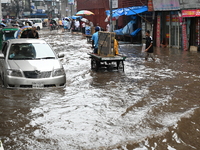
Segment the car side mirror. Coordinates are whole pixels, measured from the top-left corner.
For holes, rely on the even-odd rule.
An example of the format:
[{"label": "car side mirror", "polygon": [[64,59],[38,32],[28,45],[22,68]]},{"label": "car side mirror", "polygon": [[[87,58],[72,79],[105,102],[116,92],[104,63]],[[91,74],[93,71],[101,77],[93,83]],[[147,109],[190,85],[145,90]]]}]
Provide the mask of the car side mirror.
[{"label": "car side mirror", "polygon": [[2,53],[0,53],[0,59],[5,59],[4,54]]},{"label": "car side mirror", "polygon": [[58,53],[60,54],[57,54],[58,59],[59,58],[63,58],[65,55],[62,53]]}]

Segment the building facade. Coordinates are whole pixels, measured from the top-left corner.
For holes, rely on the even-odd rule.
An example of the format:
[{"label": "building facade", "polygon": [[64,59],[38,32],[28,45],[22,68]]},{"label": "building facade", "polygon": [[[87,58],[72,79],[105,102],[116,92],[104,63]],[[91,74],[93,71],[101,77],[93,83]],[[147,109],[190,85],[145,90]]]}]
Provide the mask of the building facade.
[{"label": "building facade", "polygon": [[156,42],[156,46],[159,47],[164,45],[168,47],[178,48],[179,49],[186,50],[190,50],[191,47],[196,47],[197,49],[200,45],[200,8],[200,1],[198,0],[194,0],[190,1],[186,0],[170,0],[172,1],[164,0],[148,0],[148,3],[152,3],[152,10],[150,11],[154,11],[156,15],[155,20],[154,37]]},{"label": "building facade", "polygon": [[30,17],[49,18],[62,18],[68,16],[74,15],[76,12],[76,0],[1,0],[2,12],[2,16],[4,19],[7,18],[17,18]]},{"label": "building facade", "polygon": [[[88,19],[91,20],[94,24],[95,25],[99,25],[104,29],[106,29],[106,24],[107,26],[108,22],[106,22],[107,14],[106,16],[106,10],[110,10],[110,4],[109,0],[77,0],[77,11],[82,10],[89,10],[91,11],[96,15],[92,16],[84,16]],[[124,8],[136,6],[147,6],[147,0],[112,0],[112,10],[114,10],[120,8]],[[122,28],[128,24],[128,23],[133,19],[129,16],[124,15],[117,18],[112,20],[113,28],[114,30]],[[142,27],[142,21],[143,23],[146,19],[147,21],[148,15],[137,15],[138,17],[136,22],[138,27]],[[146,24],[144,23],[144,26],[146,26]],[[140,36],[140,40],[141,42],[141,38]],[[145,18],[145,20],[144,19],[141,18]],[[107,20],[111,20],[109,19],[107,19]],[[150,20],[152,20],[151,18]]]}]

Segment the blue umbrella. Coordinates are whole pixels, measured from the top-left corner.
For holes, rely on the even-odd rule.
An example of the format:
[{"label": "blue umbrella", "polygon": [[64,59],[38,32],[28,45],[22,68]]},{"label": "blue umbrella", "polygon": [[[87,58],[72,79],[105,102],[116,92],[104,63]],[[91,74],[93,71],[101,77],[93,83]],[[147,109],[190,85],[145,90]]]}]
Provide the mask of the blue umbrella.
[{"label": "blue umbrella", "polygon": [[82,16],[71,16],[72,19],[76,19],[80,18],[81,20]]},{"label": "blue umbrella", "polygon": [[0,23],[0,25],[3,25],[1,26],[6,27],[6,24],[2,23]]}]

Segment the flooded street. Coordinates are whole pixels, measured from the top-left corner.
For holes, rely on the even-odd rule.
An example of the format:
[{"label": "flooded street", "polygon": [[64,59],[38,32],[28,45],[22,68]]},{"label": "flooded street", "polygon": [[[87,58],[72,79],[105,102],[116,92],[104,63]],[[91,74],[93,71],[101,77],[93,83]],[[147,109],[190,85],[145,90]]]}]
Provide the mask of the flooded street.
[{"label": "flooded street", "polygon": [[125,68],[124,72],[112,70],[111,71],[101,70],[97,72],[91,70],[90,58],[87,53],[91,52],[91,45],[79,35],[72,35],[66,31],[64,35],[59,31],[44,31],[39,32],[41,38],[51,44],[57,53],[62,53],[66,56],[60,61],[63,63],[67,77],[67,83],[65,88],[35,90],[30,89],[26,90],[15,89],[13,90],[3,88],[1,82],[0,93],[0,138],[3,144],[5,150],[105,150],[192,150],[196,150],[200,149],[200,65],[200,53],[184,51],[173,49],[155,49],[156,63],[151,60],[144,62],[144,54],[141,53],[141,46],[120,43],[120,53],[128,57],[124,62]]}]

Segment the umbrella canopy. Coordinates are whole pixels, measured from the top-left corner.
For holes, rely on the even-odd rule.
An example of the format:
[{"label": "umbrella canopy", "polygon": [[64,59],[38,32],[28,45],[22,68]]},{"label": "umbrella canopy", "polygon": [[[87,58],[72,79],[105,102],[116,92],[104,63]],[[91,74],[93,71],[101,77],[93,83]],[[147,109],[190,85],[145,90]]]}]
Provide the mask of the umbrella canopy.
[{"label": "umbrella canopy", "polygon": [[81,19],[83,17],[81,16],[72,16],[69,18],[76,19]]},{"label": "umbrella canopy", "polygon": [[26,31],[28,32],[29,31],[32,29],[32,26],[25,26],[21,28],[15,33],[15,38],[21,38],[22,34]]},{"label": "umbrella canopy", "polygon": [[84,18],[82,18],[81,21],[86,22],[88,22],[88,19]]},{"label": "umbrella canopy", "polygon": [[82,16],[86,15],[86,16],[90,15],[94,15],[94,13],[90,11],[86,10],[81,10],[77,12],[76,15],[78,16]]},{"label": "umbrella canopy", "polygon": [[0,26],[5,27],[6,27],[6,24],[2,23],[0,23]]},{"label": "umbrella canopy", "polygon": [[65,20],[69,21],[70,19],[68,17],[64,17],[64,21]]}]

